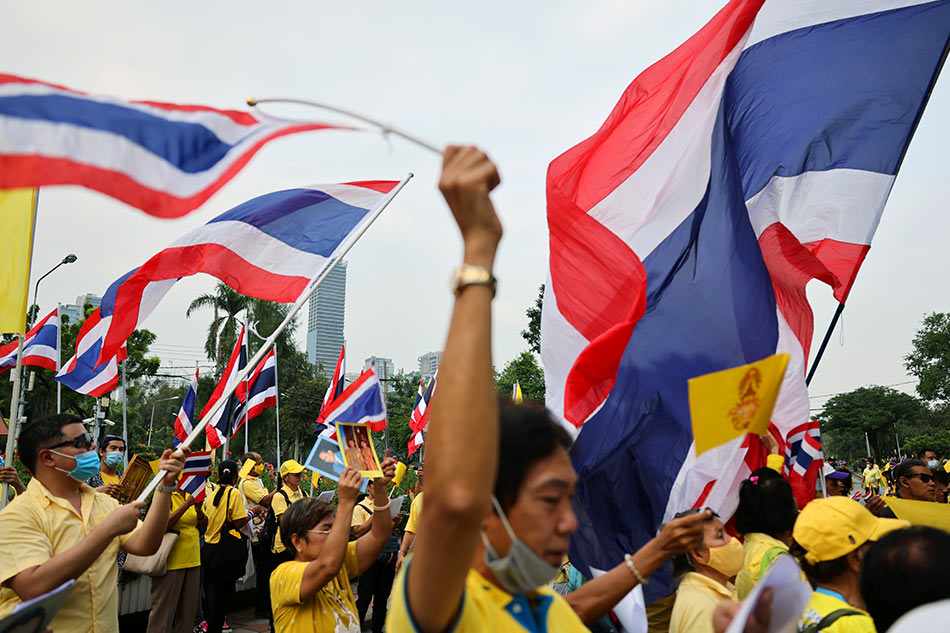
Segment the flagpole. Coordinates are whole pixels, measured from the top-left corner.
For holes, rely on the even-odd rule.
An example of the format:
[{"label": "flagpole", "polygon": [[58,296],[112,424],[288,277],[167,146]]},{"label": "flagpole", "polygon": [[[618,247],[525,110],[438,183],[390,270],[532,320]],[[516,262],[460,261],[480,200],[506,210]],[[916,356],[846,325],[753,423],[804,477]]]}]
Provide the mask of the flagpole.
[{"label": "flagpole", "polygon": [[[11,409],[8,427],[8,433],[4,458],[4,465],[13,466],[13,453],[19,426],[18,422],[19,418],[18,412],[19,406],[22,366],[23,347],[24,335],[17,334],[17,355],[11,399]],[[0,487],[0,509],[6,507],[9,484],[5,482]]]},{"label": "flagpole", "polygon": [[[59,372],[61,368],[61,354],[62,332],[62,324],[61,305],[59,302],[57,305],[58,333],[57,338],[57,348],[56,371]],[[61,391],[62,383],[56,379],[57,393],[57,414],[61,414]]]},{"label": "flagpole", "polygon": [[128,463],[128,445],[127,422],[127,400],[126,377],[126,359],[123,359],[121,364],[122,374],[122,405],[123,427],[123,435],[124,445],[123,458],[126,464]]},{"label": "flagpole", "polygon": [[[379,216],[414,175],[410,172],[371,213],[367,221],[352,235],[347,240],[336,255],[302,295],[297,300],[282,322],[264,342],[255,355],[239,373],[233,384],[225,389],[218,400],[192,430],[179,447],[189,446],[205,428],[208,422],[225,404],[235,391],[238,385],[252,370],[275,343],[278,336],[291,322],[316,290]],[[162,469],[153,478],[137,498],[144,502],[153,492],[167,473]]]},{"label": "flagpole", "polygon": [[810,384],[818,365],[821,360],[826,347],[829,341],[833,331],[845,307],[845,303],[839,303],[828,328],[825,334],[805,381],[806,387]]},{"label": "flagpole", "polygon": [[279,402],[279,366],[277,360],[277,354],[275,348],[275,389],[276,393],[275,400],[276,428],[276,435],[277,439],[276,444],[277,465],[281,464],[280,453],[280,428],[279,409],[280,411]]}]

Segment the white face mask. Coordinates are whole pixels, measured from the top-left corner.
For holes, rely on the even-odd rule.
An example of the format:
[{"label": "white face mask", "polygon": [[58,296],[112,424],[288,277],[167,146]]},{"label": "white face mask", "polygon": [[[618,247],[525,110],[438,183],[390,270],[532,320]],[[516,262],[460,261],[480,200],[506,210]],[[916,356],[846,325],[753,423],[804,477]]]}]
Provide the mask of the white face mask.
[{"label": "white face mask", "polygon": [[934,470],[938,468],[939,464],[939,460],[933,459],[935,460],[928,460],[927,465],[930,469]]},{"label": "white face mask", "polygon": [[485,563],[505,590],[512,595],[522,595],[530,593],[554,579],[559,568],[548,563],[534,552],[522,541],[518,539],[510,525],[505,514],[496,498],[492,494],[492,502],[511,540],[511,546],[506,556],[501,557],[489,542],[484,532],[480,533],[486,550],[484,557]]}]

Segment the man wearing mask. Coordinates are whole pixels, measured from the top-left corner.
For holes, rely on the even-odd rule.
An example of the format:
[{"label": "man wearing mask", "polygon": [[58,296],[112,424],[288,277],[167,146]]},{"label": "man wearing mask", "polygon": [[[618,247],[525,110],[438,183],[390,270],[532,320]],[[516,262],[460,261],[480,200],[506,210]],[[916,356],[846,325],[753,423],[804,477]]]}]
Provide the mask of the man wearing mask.
[{"label": "man wearing mask", "polygon": [[100,460],[91,436],[77,416],[60,414],[38,420],[25,426],[19,437],[20,458],[34,476],[24,494],[18,496],[0,515],[0,532],[3,536],[4,555],[0,559],[0,615],[9,614],[16,605],[49,592],[70,579],[77,582],[49,626],[58,633],[86,633],[90,631],[118,631],[118,600],[116,555],[119,550],[143,556],[154,554],[160,546],[170,513],[170,493],[177,489],[178,478],[189,450],[163,452],[159,467],[167,473],[156,491],[144,522],[138,520],[145,503],[136,501],[120,506],[116,500],[95,491],[84,482],[98,471]]},{"label": "man wearing mask", "polygon": [[124,460],[125,442],[122,437],[114,435],[105,435],[101,441],[98,453],[100,462],[98,472],[88,479],[86,483],[100,492],[111,495],[118,489],[122,476],[121,468]]},{"label": "man wearing mask", "polygon": [[924,462],[931,470],[936,470],[940,465],[938,457],[935,451],[930,448],[928,448],[921,451],[918,456],[920,460]]}]

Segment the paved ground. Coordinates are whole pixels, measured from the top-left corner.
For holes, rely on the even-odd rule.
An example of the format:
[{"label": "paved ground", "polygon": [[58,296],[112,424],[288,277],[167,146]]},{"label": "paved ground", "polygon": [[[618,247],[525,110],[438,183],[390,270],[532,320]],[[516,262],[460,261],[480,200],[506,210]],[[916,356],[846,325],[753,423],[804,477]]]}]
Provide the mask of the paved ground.
[{"label": "paved ground", "polygon": [[269,631],[269,626],[266,618],[255,618],[253,606],[237,612],[232,617],[228,618],[228,622],[232,628],[234,633],[265,633]]}]

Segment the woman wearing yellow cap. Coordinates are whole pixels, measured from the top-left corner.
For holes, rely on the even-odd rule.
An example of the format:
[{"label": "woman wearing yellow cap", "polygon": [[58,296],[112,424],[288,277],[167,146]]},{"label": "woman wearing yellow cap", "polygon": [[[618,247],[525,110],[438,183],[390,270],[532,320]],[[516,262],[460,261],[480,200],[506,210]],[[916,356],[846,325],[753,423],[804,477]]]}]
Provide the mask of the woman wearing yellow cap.
[{"label": "woman wearing yellow cap", "polygon": [[828,497],[810,502],[801,512],[795,524],[791,552],[799,561],[814,591],[799,624],[799,631],[806,633],[822,631],[829,633],[875,633],[874,621],[866,611],[859,585],[859,576],[862,560],[871,543],[890,531],[910,525],[905,521],[877,518],[857,502],[845,497]]}]

